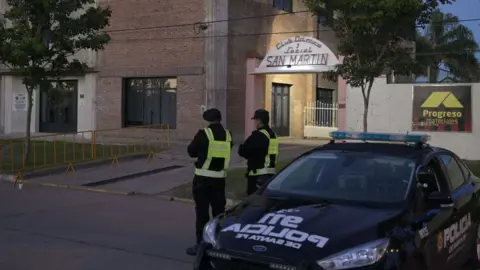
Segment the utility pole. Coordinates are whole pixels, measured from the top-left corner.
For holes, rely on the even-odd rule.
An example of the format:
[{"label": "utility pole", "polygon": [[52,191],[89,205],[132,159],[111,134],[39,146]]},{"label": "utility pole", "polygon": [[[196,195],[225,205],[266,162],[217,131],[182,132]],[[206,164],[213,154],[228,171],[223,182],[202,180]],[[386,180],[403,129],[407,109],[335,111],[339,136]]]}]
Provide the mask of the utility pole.
[{"label": "utility pole", "polygon": [[[204,60],[206,99],[206,109],[212,108],[216,108],[221,111],[224,125],[226,126],[227,122],[227,81],[228,59],[228,1],[224,0],[204,0],[205,13],[204,48]],[[211,23],[213,21],[221,21]]]}]

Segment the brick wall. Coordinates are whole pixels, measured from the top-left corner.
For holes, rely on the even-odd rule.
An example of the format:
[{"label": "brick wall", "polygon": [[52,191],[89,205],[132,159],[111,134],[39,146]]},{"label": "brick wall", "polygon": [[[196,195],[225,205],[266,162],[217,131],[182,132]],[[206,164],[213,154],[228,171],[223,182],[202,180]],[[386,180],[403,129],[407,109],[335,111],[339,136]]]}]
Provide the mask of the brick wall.
[{"label": "brick wall", "polygon": [[[101,0],[101,5],[109,5],[113,12],[109,29],[112,40],[101,55],[101,71],[99,75],[97,98],[97,129],[122,128],[122,78],[135,77],[165,77],[178,76],[177,103],[177,128],[173,135],[181,137],[191,137],[203,125],[200,113],[200,106],[203,102],[204,96],[203,55],[203,39],[194,37],[202,37],[202,33],[195,30],[192,25],[163,28],[153,28],[170,25],[189,24],[204,21],[203,0],[146,0],[140,1],[118,0]],[[137,29],[130,31],[121,31],[125,29]]]},{"label": "brick wall", "polygon": [[[200,106],[205,103],[204,48],[203,32],[196,30],[192,25],[142,30],[138,28],[185,24],[204,21],[204,0],[147,0],[134,2],[126,0],[100,0],[112,8],[113,13],[109,30],[112,40],[100,57],[101,61],[101,70],[99,77],[97,95],[97,129],[122,128],[122,79],[130,77],[161,77],[178,76],[177,109],[177,127],[171,137],[181,139],[191,138],[196,131],[204,125],[200,112]],[[253,51],[262,56],[279,41],[295,35],[315,36],[316,20],[310,13],[303,13],[239,20],[237,18],[275,14],[285,14],[285,12],[272,7],[270,0],[229,0],[229,38],[227,111],[228,127],[236,138],[243,138],[245,118],[246,55]],[[272,82],[292,84],[291,93],[291,135],[301,136],[303,125],[303,105],[314,97],[313,88],[315,84],[315,77],[309,74],[304,75],[266,75],[265,93],[263,103],[266,110],[271,110],[271,86]],[[300,0],[294,0],[294,11],[306,10]],[[256,35],[260,33],[296,32],[300,33]],[[118,31],[123,29],[137,29],[130,31]]]}]

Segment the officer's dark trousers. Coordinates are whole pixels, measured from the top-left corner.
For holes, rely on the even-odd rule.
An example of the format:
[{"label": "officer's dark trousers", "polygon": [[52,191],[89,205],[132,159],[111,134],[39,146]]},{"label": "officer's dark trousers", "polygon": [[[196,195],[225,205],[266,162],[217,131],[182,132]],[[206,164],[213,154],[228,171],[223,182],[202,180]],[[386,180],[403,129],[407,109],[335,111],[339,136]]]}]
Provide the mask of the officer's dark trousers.
[{"label": "officer's dark trousers", "polygon": [[197,244],[201,243],[204,225],[210,220],[210,206],[212,210],[212,218],[224,212],[226,203],[225,190],[225,178],[211,178],[199,176],[194,176],[192,192],[195,203],[196,217],[196,232]]},{"label": "officer's dark trousers", "polygon": [[247,195],[250,195],[256,192],[260,186],[261,186],[270,180],[273,176],[274,175],[262,175],[258,176],[247,176]]}]

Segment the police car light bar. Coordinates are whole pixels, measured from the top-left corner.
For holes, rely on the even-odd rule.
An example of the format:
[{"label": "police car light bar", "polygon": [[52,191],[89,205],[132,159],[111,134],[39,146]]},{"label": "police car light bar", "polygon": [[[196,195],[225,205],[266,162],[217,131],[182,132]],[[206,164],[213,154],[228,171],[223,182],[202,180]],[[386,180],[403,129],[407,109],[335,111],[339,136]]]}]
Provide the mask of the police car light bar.
[{"label": "police car light bar", "polygon": [[373,141],[381,141],[402,142],[406,142],[425,143],[430,140],[430,136],[425,134],[410,134],[388,133],[361,132],[341,131],[330,132],[330,137],[335,140],[350,140]]}]

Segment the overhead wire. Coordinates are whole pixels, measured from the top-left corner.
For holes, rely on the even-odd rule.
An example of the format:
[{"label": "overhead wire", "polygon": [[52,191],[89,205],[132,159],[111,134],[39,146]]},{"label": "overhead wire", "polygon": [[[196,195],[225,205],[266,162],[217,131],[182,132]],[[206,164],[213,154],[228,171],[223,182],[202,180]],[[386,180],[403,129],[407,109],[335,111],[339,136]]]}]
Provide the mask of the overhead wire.
[{"label": "overhead wire", "polygon": [[[272,32],[256,33],[226,34],[222,35],[192,36],[167,37],[150,38],[138,39],[134,38],[130,39],[129,38],[116,40],[112,40],[110,43],[135,42],[141,42],[161,40],[168,40],[191,39],[200,39],[215,38],[238,37],[266,36],[271,35],[285,35],[289,34],[293,35],[297,34],[314,33],[324,30],[323,28],[319,30],[299,31],[292,31]],[[480,49],[475,51],[469,50],[460,51],[444,52],[431,52],[425,53],[417,52],[411,54],[420,55],[433,55],[456,54],[479,53]]]},{"label": "overhead wire", "polygon": [[[311,13],[311,10],[302,10],[298,11],[279,13],[274,13],[261,15],[241,17],[225,19],[219,20],[203,21],[198,21],[190,23],[175,24],[158,26],[139,27],[131,28],[126,28],[106,30],[109,33],[135,31],[154,30],[173,28],[185,27],[190,26],[207,25],[216,23],[229,22],[233,22],[237,21],[257,19],[273,17],[283,16],[306,13]],[[480,18],[475,18],[473,19],[462,19],[454,21],[448,20],[443,21],[437,23],[442,23],[449,24],[467,22],[480,21]],[[430,24],[429,23],[425,23],[423,24],[417,24],[417,28],[418,27]],[[330,29],[326,29],[324,30],[333,31]]]},{"label": "overhead wire", "polygon": [[171,28],[185,27],[189,26],[193,26],[201,24],[206,24],[206,25],[215,23],[228,22],[256,19],[272,17],[290,15],[305,13],[312,13],[308,10],[299,11],[280,13],[274,13],[261,15],[232,18],[219,20],[203,21],[199,21],[191,23],[174,24],[168,25],[143,27],[129,28],[115,29],[105,31],[110,33],[116,32],[135,31],[164,29]]},{"label": "overhead wire", "polygon": [[[247,20],[259,19],[272,17],[283,16],[306,13],[311,13],[311,10],[300,10],[302,11],[284,12],[280,11],[281,13],[277,12],[269,14],[250,16],[208,21],[176,24],[156,26],[129,28],[105,30],[108,33],[116,33],[137,31],[158,30],[172,28],[177,28],[181,27],[194,26],[194,33],[198,35],[188,36],[160,37],[146,38],[137,39],[139,38],[113,39],[110,43],[133,42],[144,42],[154,40],[170,40],[193,39],[221,38],[232,37],[246,37],[261,36],[276,35],[299,34],[325,32],[333,32],[333,30],[328,28],[324,29],[297,31],[266,32],[260,33],[243,33],[214,35],[201,35],[202,31],[207,29],[209,24]],[[463,51],[439,52],[413,53],[416,55],[441,55],[448,54],[479,53],[480,50],[467,50]],[[480,21],[480,18],[473,18],[469,19],[461,19],[453,21],[451,19],[433,23],[451,24]],[[430,23],[416,24],[417,27],[421,27],[432,23],[431,21]],[[204,27],[204,29],[200,29],[200,27]]]}]

